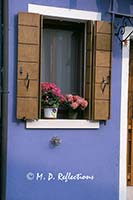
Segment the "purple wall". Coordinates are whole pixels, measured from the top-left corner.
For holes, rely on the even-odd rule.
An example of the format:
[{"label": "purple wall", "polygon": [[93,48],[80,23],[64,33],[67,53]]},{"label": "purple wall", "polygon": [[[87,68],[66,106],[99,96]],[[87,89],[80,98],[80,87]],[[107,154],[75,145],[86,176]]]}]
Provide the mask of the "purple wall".
[{"label": "purple wall", "polygon": [[[119,176],[119,142],[120,108],[121,55],[121,49],[119,41],[114,37],[113,45],[112,76],[112,101],[111,120],[107,121],[106,125],[101,124],[100,129],[96,130],[32,130],[25,129],[25,123],[17,121],[15,116],[16,110],[16,90],[17,48],[17,15],[19,11],[28,11],[28,3],[43,5],[79,9],[103,12],[101,17],[105,20],[110,18],[106,13],[109,8],[109,0],[61,0],[27,0],[23,1],[13,0],[9,0],[9,73],[9,99],[8,106],[9,110],[8,123],[7,159],[7,196],[6,200],[45,200],[43,199],[52,200],[56,199],[61,200],[89,200],[118,200],[119,192],[118,186]],[[81,173],[84,175],[94,176],[94,180],[85,180],[75,181],[73,180],[66,182],[59,180],[58,181],[56,176],[60,173],[66,174],[67,172],[71,172],[73,174]],[[53,148],[50,145],[49,140],[57,134],[61,139],[62,143],[59,147]],[[47,180],[49,173],[55,174],[54,175],[56,179],[49,181]],[[37,175],[41,175],[40,179],[36,181]],[[46,178],[45,180],[41,180],[42,176]],[[34,174],[29,174],[30,171]]]}]

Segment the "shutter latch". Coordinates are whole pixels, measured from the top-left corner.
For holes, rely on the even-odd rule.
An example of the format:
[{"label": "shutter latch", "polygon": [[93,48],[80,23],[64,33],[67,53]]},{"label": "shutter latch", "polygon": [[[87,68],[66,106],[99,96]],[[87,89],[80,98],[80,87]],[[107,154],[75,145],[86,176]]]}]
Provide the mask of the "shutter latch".
[{"label": "shutter latch", "polygon": [[101,83],[101,90],[103,94],[104,92],[107,84],[108,86],[110,82],[110,75],[108,75],[105,80],[104,76]]},{"label": "shutter latch", "polygon": [[27,91],[29,89],[30,79],[29,74],[28,72],[25,80],[26,80],[26,85]]},{"label": "shutter latch", "polygon": [[21,76],[23,73],[23,69],[24,68],[20,67],[20,71],[19,72]]}]

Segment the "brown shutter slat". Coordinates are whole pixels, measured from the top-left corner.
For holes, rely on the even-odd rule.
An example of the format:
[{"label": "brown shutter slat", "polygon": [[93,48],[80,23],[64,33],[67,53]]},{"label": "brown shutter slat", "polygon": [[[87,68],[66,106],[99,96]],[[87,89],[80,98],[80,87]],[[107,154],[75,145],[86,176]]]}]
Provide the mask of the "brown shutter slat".
[{"label": "brown shutter slat", "polygon": [[39,14],[29,13],[24,12],[20,12],[19,15],[18,24],[20,25],[33,26],[37,27],[40,26],[40,15]]},{"label": "brown shutter slat", "polygon": [[[35,44],[39,44],[39,32],[37,28],[38,27],[23,26],[19,26],[18,29],[18,39],[20,43]],[[29,36],[30,34],[30,38]]]},{"label": "brown shutter slat", "polygon": [[[19,98],[18,102],[17,103],[17,118],[20,119],[24,119],[24,120],[28,118],[29,119],[33,119],[33,115],[35,119],[37,115],[36,111],[37,113],[38,107],[38,99],[36,98]],[[23,117],[26,116],[25,118]]]},{"label": "brown shutter slat", "polygon": [[111,39],[112,38],[111,23],[107,22],[99,21],[98,23],[98,21],[94,23],[94,40],[93,59],[94,59],[93,66],[93,78],[92,97],[92,119],[97,120],[106,120],[110,118],[110,101],[111,77],[111,53],[112,49],[111,44],[112,44]]},{"label": "brown shutter slat", "polygon": [[40,79],[39,81],[40,73],[40,16],[39,14],[27,13],[19,13],[18,18],[18,62],[17,83],[17,119],[38,119],[39,113],[39,104],[40,84]]},{"label": "brown shutter slat", "polygon": [[31,62],[38,63],[39,57],[39,45],[33,45],[23,44],[19,44],[18,49],[18,61],[20,62],[24,61],[25,62]]}]

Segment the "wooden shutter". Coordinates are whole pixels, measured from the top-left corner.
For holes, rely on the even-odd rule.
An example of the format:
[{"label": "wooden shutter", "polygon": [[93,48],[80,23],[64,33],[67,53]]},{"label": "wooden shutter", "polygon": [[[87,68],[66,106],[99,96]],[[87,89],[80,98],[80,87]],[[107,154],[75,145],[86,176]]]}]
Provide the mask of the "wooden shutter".
[{"label": "wooden shutter", "polygon": [[110,97],[111,91],[110,93],[111,87],[111,66],[112,36],[112,28],[111,23],[107,22],[99,21],[95,22],[88,22],[87,29],[90,31],[87,31],[87,39],[86,58],[87,62],[86,67],[85,97],[89,100],[89,103],[87,115],[89,116],[89,119],[98,120],[106,120],[110,118]]},{"label": "wooden shutter", "polygon": [[40,16],[39,14],[27,13],[19,13],[18,18],[18,60],[17,81],[17,119],[37,119],[39,115],[39,111],[40,81],[40,28]]},{"label": "wooden shutter", "polygon": [[110,118],[110,110],[111,82],[111,61],[112,41],[112,24],[108,22],[98,21],[94,23],[94,51],[93,74],[93,78],[92,97],[92,119],[97,120],[106,120]]}]

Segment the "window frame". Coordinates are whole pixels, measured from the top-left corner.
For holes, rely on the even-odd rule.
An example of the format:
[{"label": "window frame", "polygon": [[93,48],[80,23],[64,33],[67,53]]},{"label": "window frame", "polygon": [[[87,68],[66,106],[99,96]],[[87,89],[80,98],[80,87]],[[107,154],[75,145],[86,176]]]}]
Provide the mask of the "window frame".
[{"label": "window frame", "polygon": [[[37,5],[33,4],[28,4],[28,12],[41,14],[42,15],[52,19],[53,17],[61,20],[62,19],[66,19],[67,21],[71,20],[72,22],[74,21],[79,22],[83,22],[86,24],[87,21],[90,20],[96,21],[97,20],[101,20],[101,13],[95,12],[86,11],[70,9],[53,7]],[[82,119],[83,120],[65,120],[59,119],[53,120],[40,119],[36,120],[32,120],[34,121],[28,120],[26,120],[26,128],[35,129],[45,129],[49,128],[52,129],[56,128],[60,129],[64,128],[71,129],[95,129],[100,127],[100,125],[99,121],[94,121]],[[85,61],[86,59],[86,49],[85,49],[84,58]],[[84,40],[84,42],[86,45],[86,40]],[[84,46],[84,48],[85,48],[85,44]],[[86,35],[86,30],[85,32]],[[85,28],[86,29],[86,25]]]}]

